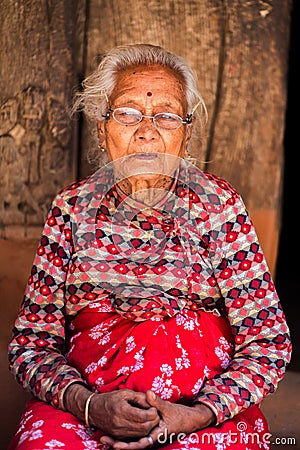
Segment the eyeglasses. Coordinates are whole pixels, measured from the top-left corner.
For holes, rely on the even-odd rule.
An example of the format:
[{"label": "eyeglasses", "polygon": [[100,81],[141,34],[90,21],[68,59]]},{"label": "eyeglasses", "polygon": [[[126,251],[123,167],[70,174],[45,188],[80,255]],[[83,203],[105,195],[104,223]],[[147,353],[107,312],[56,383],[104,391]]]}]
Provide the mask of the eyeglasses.
[{"label": "eyeglasses", "polygon": [[109,109],[105,116],[105,120],[109,120],[111,116],[118,123],[123,125],[130,126],[136,125],[141,122],[143,118],[147,118],[152,119],[154,125],[160,128],[168,130],[175,130],[184,124],[192,124],[192,114],[188,114],[186,117],[186,120],[182,119],[179,115],[173,113],[165,112],[158,113],[152,116],[144,115],[138,110],[133,108],[127,107],[120,107],[113,110]]}]

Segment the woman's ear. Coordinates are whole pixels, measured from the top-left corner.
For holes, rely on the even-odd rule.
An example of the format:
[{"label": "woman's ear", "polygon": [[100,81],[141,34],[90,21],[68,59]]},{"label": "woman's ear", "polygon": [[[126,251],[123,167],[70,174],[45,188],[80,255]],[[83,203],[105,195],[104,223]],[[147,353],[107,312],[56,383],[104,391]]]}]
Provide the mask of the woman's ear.
[{"label": "woman's ear", "polygon": [[185,147],[187,148],[189,142],[192,134],[193,128],[193,124],[191,124],[186,127],[186,133],[184,141],[185,143]]},{"label": "woman's ear", "polygon": [[101,145],[104,145],[105,143],[105,121],[103,120],[97,120],[97,128],[99,141]]}]

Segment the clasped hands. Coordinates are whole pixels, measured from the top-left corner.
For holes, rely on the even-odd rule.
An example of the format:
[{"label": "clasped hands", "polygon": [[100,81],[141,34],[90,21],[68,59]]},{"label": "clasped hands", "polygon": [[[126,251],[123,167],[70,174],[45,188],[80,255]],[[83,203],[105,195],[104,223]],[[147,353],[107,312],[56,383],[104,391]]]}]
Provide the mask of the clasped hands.
[{"label": "clasped hands", "polygon": [[201,403],[191,406],[187,406],[162,400],[161,398],[150,390],[145,393],[146,394],[125,389],[96,395],[92,398],[90,409],[90,422],[96,427],[102,430],[105,434],[99,439],[103,444],[107,444],[115,449],[133,450],[138,449],[143,449],[161,441],[162,436],[176,436],[180,433],[189,434],[205,427],[209,425],[213,422],[215,417],[211,409]]}]

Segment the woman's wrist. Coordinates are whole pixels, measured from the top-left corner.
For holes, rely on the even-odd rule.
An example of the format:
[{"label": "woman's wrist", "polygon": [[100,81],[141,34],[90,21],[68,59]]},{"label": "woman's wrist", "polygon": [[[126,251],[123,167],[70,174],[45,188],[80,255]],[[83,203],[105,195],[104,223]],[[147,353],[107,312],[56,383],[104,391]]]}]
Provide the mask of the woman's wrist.
[{"label": "woman's wrist", "polygon": [[86,413],[86,404],[88,399],[92,393],[87,387],[82,384],[78,383],[72,383],[66,390],[64,394],[64,404],[67,410],[68,411],[84,422]]},{"label": "woman's wrist", "polygon": [[206,427],[214,424],[215,422],[216,424],[216,417],[212,409],[205,405],[201,403],[197,403],[193,405],[193,408],[199,411],[199,415],[201,412],[201,419],[202,425],[204,422]]}]

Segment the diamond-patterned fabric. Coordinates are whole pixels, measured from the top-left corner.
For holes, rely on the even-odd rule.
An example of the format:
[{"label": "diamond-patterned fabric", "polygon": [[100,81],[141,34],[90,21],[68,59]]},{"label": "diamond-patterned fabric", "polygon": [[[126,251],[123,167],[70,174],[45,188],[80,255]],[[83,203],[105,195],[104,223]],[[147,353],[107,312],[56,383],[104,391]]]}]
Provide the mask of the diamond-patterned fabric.
[{"label": "diamond-patterned fabric", "polygon": [[69,365],[65,352],[69,345],[66,327],[83,308],[101,299],[109,299],[114,309],[128,320],[141,321],[174,316],[184,308],[217,311],[222,315],[226,315],[231,326],[234,342],[234,355],[226,370],[205,383],[196,398],[213,409],[219,423],[258,403],[270,392],[274,392],[290,359],[291,346],[288,327],[270,274],[253,226],[240,196],[227,182],[215,176],[195,170],[186,183],[179,177],[175,180],[170,194],[151,208],[146,208],[121,195],[111,181],[111,175],[103,171],[66,188],[53,201],[35,257],[21,309],[15,324],[9,348],[10,367],[18,382],[39,398],[64,410],[63,394],[66,387],[75,381],[84,382],[80,372]]}]

